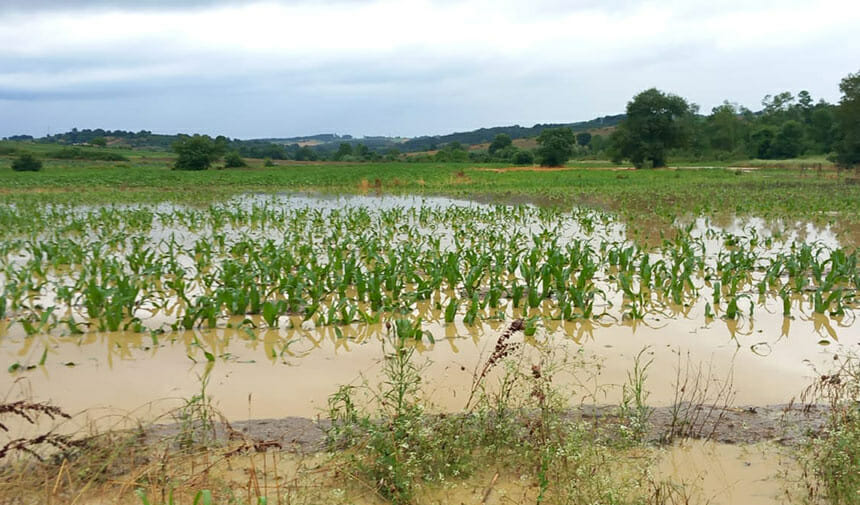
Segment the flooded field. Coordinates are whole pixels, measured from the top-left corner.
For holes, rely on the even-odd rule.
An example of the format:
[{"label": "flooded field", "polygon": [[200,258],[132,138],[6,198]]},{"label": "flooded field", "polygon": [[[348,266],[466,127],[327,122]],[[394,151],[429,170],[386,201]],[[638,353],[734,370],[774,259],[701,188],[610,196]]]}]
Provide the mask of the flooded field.
[{"label": "flooded field", "polygon": [[[78,207],[10,205],[0,208],[0,282],[0,359],[6,369],[0,383],[7,398],[54,403],[73,415],[57,432],[125,428],[140,422],[176,422],[175,410],[203,397],[229,421],[289,417],[328,418],[333,394],[345,385],[357,388],[386,384],[392,347],[407,349],[420,370],[419,395],[432,415],[471,412],[477,382],[484,381],[483,396],[504,393],[506,368],[480,369],[501,345],[500,335],[517,319],[523,322],[510,340],[523,366],[532,366],[536,377],[555,363],[565,364],[550,378],[569,406],[608,406],[635,403],[667,408],[685,402],[720,403],[722,407],[779,405],[799,401],[801,393],[840,358],[860,351],[857,318],[860,275],[856,245],[828,228],[805,223],[739,219],[677,218],[675,226],[660,230],[632,228],[609,213],[586,209],[556,210],[524,205],[492,205],[441,198],[277,196],[249,195],[203,209],[178,205]],[[776,503],[781,493],[763,476],[773,469],[760,454],[743,459],[733,447],[678,447],[659,457],[661,472],[694,482],[701,503]],[[709,457],[728,460],[723,478],[711,473],[698,482],[687,470],[710,468]],[[749,465],[762,469],[752,485]],[[40,428],[23,423],[18,428],[35,432]],[[530,484],[519,491],[533,497]],[[371,404],[373,395],[355,401]]]},{"label": "flooded field", "polygon": [[[790,402],[834,356],[858,347],[860,333],[854,325],[858,279],[857,254],[826,229],[739,220],[721,228],[701,219],[666,233],[659,245],[640,245],[610,215],[584,210],[561,212],[525,206],[492,206],[444,199],[286,196],[250,197],[203,209],[173,207],[49,208],[34,216],[13,207],[4,209],[3,300],[2,356],[9,371],[7,384],[22,378],[34,398],[49,399],[77,412],[95,407],[128,411],[195,392],[203,370],[211,370],[211,392],[228,418],[242,418],[251,413],[264,417],[319,414],[333,388],[374,372],[382,356],[381,343],[391,333],[407,339],[429,361],[427,393],[441,409],[460,409],[457,393],[470,383],[474,368],[508,320],[525,317],[527,342],[536,346],[558,345],[593,356],[601,368],[593,386],[622,384],[635,354],[645,347],[654,359],[650,400],[659,405],[671,403],[679,357],[707,363],[720,378],[733,374],[739,404],[761,405]],[[589,391],[598,403],[616,403],[618,394],[612,387]],[[87,388],[103,380],[122,388]]]}]

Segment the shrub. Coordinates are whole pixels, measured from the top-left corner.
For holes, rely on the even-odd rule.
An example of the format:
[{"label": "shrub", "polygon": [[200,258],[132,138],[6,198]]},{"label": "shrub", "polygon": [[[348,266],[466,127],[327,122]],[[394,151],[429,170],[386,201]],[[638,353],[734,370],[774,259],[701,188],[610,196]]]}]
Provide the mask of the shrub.
[{"label": "shrub", "polygon": [[92,160],[99,161],[129,161],[127,157],[117,153],[105,151],[86,150],[76,147],[64,148],[48,153],[48,157],[58,159]]},{"label": "shrub", "polygon": [[267,167],[274,167],[275,165],[275,164],[270,158],[266,158],[264,162],[264,166]]},{"label": "shrub", "polygon": [[237,151],[231,151],[225,156],[224,161],[225,162],[224,166],[227,168],[237,168],[246,167],[247,164]]},{"label": "shrub", "polygon": [[41,170],[42,166],[42,162],[33,155],[29,153],[24,153],[15,160],[12,165],[12,169],[19,172],[28,171],[33,171],[33,172]]},{"label": "shrub", "polygon": [[531,151],[525,150],[520,150],[513,155],[512,162],[517,165],[532,165],[534,162],[534,157]]}]

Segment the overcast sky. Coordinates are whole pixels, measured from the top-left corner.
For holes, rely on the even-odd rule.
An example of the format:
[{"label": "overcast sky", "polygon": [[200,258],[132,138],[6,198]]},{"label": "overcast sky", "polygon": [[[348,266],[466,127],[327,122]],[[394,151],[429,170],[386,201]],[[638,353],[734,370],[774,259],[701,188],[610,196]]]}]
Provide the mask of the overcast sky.
[{"label": "overcast sky", "polygon": [[74,127],[220,134],[241,138],[294,136],[317,133],[406,136],[446,133],[487,126],[577,121],[623,112],[626,102],[638,91],[654,86],[686,97],[706,111],[726,99],[758,110],[763,95],[807,89],[815,99],[839,100],[838,80],[860,68],[860,2],[854,0],[791,1],[719,0],[531,0],[527,1],[385,0],[282,1],[178,0],[90,1],[67,0],[0,0],[0,135],[61,133]]}]

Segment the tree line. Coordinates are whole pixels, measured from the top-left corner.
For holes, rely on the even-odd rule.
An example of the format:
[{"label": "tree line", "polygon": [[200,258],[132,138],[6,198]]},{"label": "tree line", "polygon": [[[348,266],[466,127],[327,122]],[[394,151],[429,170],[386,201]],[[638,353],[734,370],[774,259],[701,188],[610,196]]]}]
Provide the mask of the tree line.
[{"label": "tree line", "polygon": [[[561,165],[571,158],[609,158],[616,162],[630,161],[636,168],[665,167],[669,158],[691,160],[785,159],[806,155],[824,155],[842,167],[860,165],[860,72],[847,75],[840,83],[841,98],[837,105],[814,99],[808,91],[800,91],[796,96],[789,92],[766,96],[757,112],[727,101],[703,115],[697,106],[682,97],[652,88],[637,94],[627,103],[625,114],[572,124],[578,126],[611,123],[614,129],[610,135],[598,135],[566,126],[536,125],[529,130],[520,126],[485,129],[439,137],[421,137],[419,143],[431,142],[429,151],[406,156],[400,149],[409,150],[408,141],[394,146],[386,136],[360,140],[349,137],[327,136],[336,141],[318,145],[282,144],[267,139],[243,140],[201,135],[160,135],[147,131],[131,132],[96,129],[76,130],[39,139],[20,135],[13,139],[105,146],[108,138],[123,138],[126,144],[168,147],[177,153],[176,169],[202,171],[223,158],[225,167],[245,166],[244,157],[277,160],[363,162],[368,161],[502,162],[526,165],[537,163],[550,166]],[[518,147],[512,142],[526,131],[537,132],[537,147],[532,149]],[[487,149],[471,148],[457,139],[474,137],[483,140],[491,132],[495,132]],[[69,150],[63,157],[92,155]]]}]

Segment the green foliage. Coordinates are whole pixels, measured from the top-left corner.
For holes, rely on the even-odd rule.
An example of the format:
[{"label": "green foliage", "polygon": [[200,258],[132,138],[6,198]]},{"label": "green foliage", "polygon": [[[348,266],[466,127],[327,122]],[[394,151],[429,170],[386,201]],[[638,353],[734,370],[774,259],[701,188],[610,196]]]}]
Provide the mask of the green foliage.
[{"label": "green foliage", "polygon": [[783,123],[775,137],[771,149],[770,158],[783,159],[793,158],[799,155],[803,150],[803,139],[804,133],[802,125],[798,122],[793,120],[789,120]]},{"label": "green foliage", "polygon": [[592,134],[588,132],[581,132],[576,135],[576,141],[579,146],[585,147],[590,145],[592,138]]},{"label": "green foliage", "polygon": [[223,143],[215,142],[208,136],[200,135],[196,135],[189,137],[182,137],[171,146],[178,156],[174,166],[174,170],[183,170],[196,171],[205,170],[209,168],[211,164],[218,160],[224,152],[225,146]]},{"label": "green foliage", "polygon": [[837,161],[843,166],[851,166],[860,165],[860,72],[846,76],[840,83],[840,88],[842,95],[837,111],[836,116],[842,137],[836,145]]},{"label": "green foliage", "polygon": [[227,153],[224,158],[224,164],[225,168],[238,168],[245,167],[248,165],[245,161],[241,156],[238,151],[233,150]]},{"label": "green foliage", "polygon": [[452,142],[442,147],[444,148],[438,150],[433,157],[434,161],[441,162],[458,162],[467,161],[469,158],[469,152],[458,142]]},{"label": "green foliage", "polygon": [[105,147],[107,144],[107,139],[104,137],[99,136],[101,137],[96,137],[90,140],[89,144],[100,147]]},{"label": "green foliage", "polygon": [[488,152],[492,155],[499,151],[513,145],[512,144],[512,140],[509,134],[504,133],[500,133],[495,136],[492,142],[488,148]]},{"label": "green foliage", "polygon": [[397,336],[389,341],[392,349],[385,353],[384,372],[385,380],[380,389],[371,391],[375,401],[370,412],[360,412],[352,399],[353,387],[343,387],[328,400],[332,425],[328,433],[329,444],[340,448],[356,446],[357,451],[350,454],[351,463],[361,478],[374,487],[380,495],[395,504],[412,503],[416,487],[420,482],[431,482],[469,473],[472,462],[472,441],[457,418],[432,418],[425,414],[425,406],[420,399],[421,369],[414,362],[414,348],[409,345],[406,339]]},{"label": "green foliage", "polygon": [[640,168],[647,166],[662,167],[666,165],[668,149],[684,147],[691,136],[691,108],[685,99],[676,95],[663,93],[654,87],[638,94],[627,105],[627,116],[612,135],[612,140],[618,153],[622,158],[631,160],[635,167]]},{"label": "green foliage", "polygon": [[534,156],[531,151],[525,150],[518,150],[514,155],[511,160],[514,164],[519,165],[532,165],[534,162]]},{"label": "green foliage", "polygon": [[55,159],[78,160],[111,161],[130,161],[127,157],[117,153],[108,151],[88,149],[77,147],[70,147],[48,152],[47,156]]},{"label": "green foliage", "polygon": [[711,148],[727,152],[734,152],[740,149],[743,145],[748,127],[748,124],[743,120],[741,115],[743,110],[739,107],[728,102],[724,102],[723,104],[712,109],[712,114],[707,118],[705,126],[707,136]]},{"label": "green foliage", "polygon": [[812,439],[806,448],[804,464],[810,498],[824,498],[827,503],[838,505],[856,505],[860,504],[860,435],[860,358],[855,354],[850,354],[846,357],[842,356],[833,358],[838,368],[830,373],[821,376],[805,393],[805,401],[810,403],[824,402],[829,408],[827,422],[818,436]]},{"label": "green foliage", "polygon": [[28,153],[22,153],[12,164],[12,170],[20,172],[29,171],[40,171],[43,165],[41,161],[32,154]]},{"label": "green foliage", "polygon": [[556,128],[544,130],[538,137],[537,142],[541,145],[537,150],[538,157],[542,166],[563,166],[573,153],[573,147],[576,142],[575,136],[570,128]]},{"label": "green foliage", "polygon": [[294,160],[301,161],[315,161],[319,159],[319,154],[308,146],[302,146],[297,149]]},{"label": "green foliage", "polygon": [[339,161],[343,160],[347,157],[352,156],[353,152],[352,146],[348,143],[344,143],[346,142],[340,144],[338,149],[336,153],[334,154],[333,159]]}]

